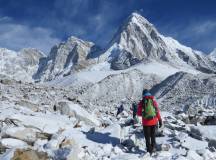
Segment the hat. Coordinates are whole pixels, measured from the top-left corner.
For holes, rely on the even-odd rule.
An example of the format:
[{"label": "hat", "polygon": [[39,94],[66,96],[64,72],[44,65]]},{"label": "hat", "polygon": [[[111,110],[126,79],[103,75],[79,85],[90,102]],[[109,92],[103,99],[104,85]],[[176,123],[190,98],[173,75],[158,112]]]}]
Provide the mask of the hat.
[{"label": "hat", "polygon": [[144,89],[142,95],[145,96],[151,96],[151,93],[148,91],[150,90]]}]

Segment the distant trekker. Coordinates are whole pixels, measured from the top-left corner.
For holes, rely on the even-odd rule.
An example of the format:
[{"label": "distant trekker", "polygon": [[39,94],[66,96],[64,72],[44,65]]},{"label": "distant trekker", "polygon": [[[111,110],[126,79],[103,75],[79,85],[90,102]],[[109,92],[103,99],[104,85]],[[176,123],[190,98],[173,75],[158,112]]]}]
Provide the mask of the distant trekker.
[{"label": "distant trekker", "polygon": [[138,109],[137,104],[135,101],[133,101],[131,109],[133,116],[133,124],[135,128],[135,124],[139,123],[138,122],[137,113],[137,107]]},{"label": "distant trekker", "polygon": [[117,110],[116,117],[121,113],[124,111],[124,107],[122,102],[121,104],[118,108]]},{"label": "distant trekker", "polygon": [[137,114],[138,116],[142,116],[142,122],[146,143],[147,153],[148,151],[151,155],[152,153],[152,152],[156,150],[156,146],[155,133],[157,124],[159,121],[159,128],[163,127],[162,126],[162,121],[158,107],[158,105],[149,91],[145,89],[144,91],[143,89],[143,99],[139,102],[138,107]]}]

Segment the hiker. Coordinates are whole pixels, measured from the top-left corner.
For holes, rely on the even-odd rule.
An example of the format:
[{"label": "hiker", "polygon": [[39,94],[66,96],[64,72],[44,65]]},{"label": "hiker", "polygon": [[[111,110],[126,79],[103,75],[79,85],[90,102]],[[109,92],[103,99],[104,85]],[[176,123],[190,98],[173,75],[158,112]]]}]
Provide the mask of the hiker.
[{"label": "hiker", "polygon": [[138,123],[137,114],[137,103],[134,101],[133,101],[131,109],[133,116],[133,124],[134,124]]},{"label": "hiker", "polygon": [[144,134],[146,142],[146,146],[147,150],[151,155],[152,153],[152,152],[156,150],[156,144],[155,135],[156,127],[159,121],[159,128],[163,127],[162,126],[162,120],[160,115],[160,111],[159,111],[157,102],[154,100],[154,96],[152,96],[150,92],[146,89],[144,89],[143,92],[143,99],[139,102],[138,107],[137,114],[138,116],[142,116],[142,122]]},{"label": "hiker", "polygon": [[124,109],[123,105],[123,101],[119,107],[118,106],[116,117],[121,113],[122,113]]}]

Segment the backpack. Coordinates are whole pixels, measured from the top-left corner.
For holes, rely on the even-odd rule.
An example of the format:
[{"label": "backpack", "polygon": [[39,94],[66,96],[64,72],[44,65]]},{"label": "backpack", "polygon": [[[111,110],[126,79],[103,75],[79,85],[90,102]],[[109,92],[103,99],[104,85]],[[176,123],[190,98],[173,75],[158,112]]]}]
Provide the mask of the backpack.
[{"label": "backpack", "polygon": [[146,119],[150,119],[149,120],[154,118],[156,116],[157,112],[156,108],[153,103],[153,99],[148,98],[144,98],[142,101],[143,104],[142,109],[142,117]]}]

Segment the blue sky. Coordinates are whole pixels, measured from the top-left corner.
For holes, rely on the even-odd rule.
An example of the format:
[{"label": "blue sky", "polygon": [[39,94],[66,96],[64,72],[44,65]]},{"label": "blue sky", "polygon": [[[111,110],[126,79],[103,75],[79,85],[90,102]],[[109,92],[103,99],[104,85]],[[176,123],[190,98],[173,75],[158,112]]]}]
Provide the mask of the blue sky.
[{"label": "blue sky", "polygon": [[0,47],[4,47],[15,50],[19,50],[25,47],[32,47],[40,49],[47,53],[53,45],[67,39],[69,36],[73,35],[83,39],[91,41],[103,47],[109,42],[118,28],[129,15],[134,11],[138,11],[146,18],[155,25],[158,30],[164,35],[173,37],[182,43],[195,49],[208,53],[216,47],[216,0],[0,0]]}]

